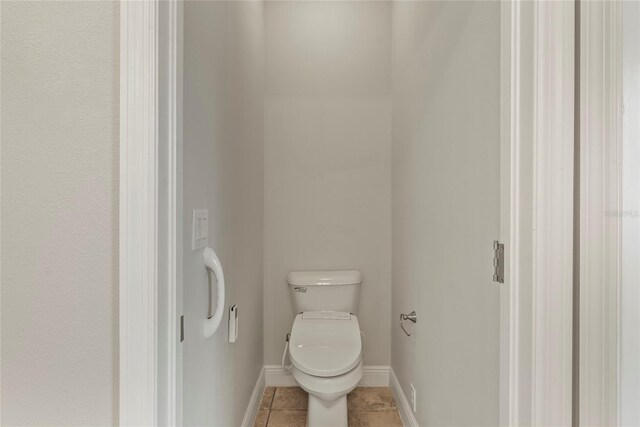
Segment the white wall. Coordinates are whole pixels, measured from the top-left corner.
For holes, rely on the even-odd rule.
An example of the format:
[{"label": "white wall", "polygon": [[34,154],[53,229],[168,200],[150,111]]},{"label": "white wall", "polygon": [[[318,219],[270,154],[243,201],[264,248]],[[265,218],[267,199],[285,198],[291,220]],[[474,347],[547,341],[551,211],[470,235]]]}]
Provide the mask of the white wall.
[{"label": "white wall", "polygon": [[[236,426],[240,423],[263,363],[262,351],[263,293],[262,283],[263,235],[263,84],[263,19],[261,2],[184,2],[184,164],[183,187],[184,227],[184,300],[185,326],[184,357],[184,425]],[[208,284],[202,258],[203,250],[191,251],[191,227],[192,209],[205,208],[209,210],[209,244],[218,254],[224,268],[227,287],[227,306],[238,303],[240,318],[240,334],[237,344],[227,343],[227,318],[226,314],[218,332],[206,341],[202,335],[202,324],[207,315]]]},{"label": "white wall", "polygon": [[118,179],[119,5],[113,2],[3,2],[1,6],[2,84],[1,211],[2,330],[1,339],[1,424],[6,425],[112,425],[118,422],[118,357],[117,290],[118,264]]},{"label": "white wall", "polygon": [[[411,396],[409,383],[416,387],[418,424],[428,426],[498,426],[499,328],[499,287],[492,282],[492,241],[499,236],[499,82],[500,75],[499,2],[393,2],[393,140],[392,179],[393,205],[393,300],[391,316],[386,318],[392,322],[392,364],[406,396]],[[413,335],[407,338],[397,325],[400,312],[407,313],[415,309],[419,318]]]},{"label": "white wall", "polygon": [[285,276],[292,270],[329,269],[359,269],[364,275],[358,318],[366,337],[364,363],[370,365],[389,365],[390,359],[390,4],[385,2],[287,2],[269,1],[265,5],[266,57],[265,135],[265,161],[264,346],[265,364],[280,364],[285,334],[291,330],[293,314]]},{"label": "white wall", "polygon": [[640,253],[640,128],[638,119],[640,112],[640,3],[632,1],[624,1],[623,6],[623,90],[624,105],[623,126],[623,151],[622,214],[622,255],[621,270],[622,276],[620,306],[620,411],[620,423],[624,426],[633,426],[640,425],[640,343],[640,265],[638,261]]}]

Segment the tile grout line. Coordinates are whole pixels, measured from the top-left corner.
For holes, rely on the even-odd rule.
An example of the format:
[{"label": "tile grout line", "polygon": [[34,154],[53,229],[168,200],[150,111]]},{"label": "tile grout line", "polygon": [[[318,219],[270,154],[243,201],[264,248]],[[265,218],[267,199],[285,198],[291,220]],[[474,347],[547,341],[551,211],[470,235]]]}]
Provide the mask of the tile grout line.
[{"label": "tile grout line", "polygon": [[277,389],[277,387],[274,387],[273,393],[269,403],[269,407],[265,427],[268,427],[270,419],[273,402],[275,400],[275,396]]}]

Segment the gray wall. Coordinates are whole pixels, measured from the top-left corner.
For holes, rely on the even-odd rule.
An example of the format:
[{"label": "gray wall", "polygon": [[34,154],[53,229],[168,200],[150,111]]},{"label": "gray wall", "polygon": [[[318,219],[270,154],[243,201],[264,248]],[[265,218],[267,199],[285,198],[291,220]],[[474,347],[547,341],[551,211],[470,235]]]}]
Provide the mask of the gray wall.
[{"label": "gray wall", "polygon": [[118,422],[118,356],[117,289],[118,265],[118,181],[119,5],[114,2],[1,2],[2,76],[1,221],[1,326],[1,424],[6,425],[112,425]]},{"label": "gray wall", "polygon": [[[262,280],[263,240],[263,19],[261,2],[184,2],[184,173],[183,177],[184,237],[184,307],[185,321],[184,362],[184,424],[189,425],[236,426],[240,424],[263,363],[262,349],[263,293]],[[207,315],[208,284],[202,258],[203,249],[191,251],[191,229],[192,209],[207,208],[209,212],[209,244],[217,253],[224,267],[227,293],[226,305],[239,304],[240,332],[237,344],[227,343],[228,326],[226,313],[217,333],[205,341],[202,334],[203,322]]]},{"label": "gray wall", "polygon": [[[499,83],[500,73],[499,2],[431,2],[393,2],[393,158],[392,162],[393,222],[393,278],[392,335],[392,364],[406,396],[411,397],[410,384],[415,386],[417,393],[417,420],[421,426],[498,426],[499,328],[499,287],[492,282],[492,241],[499,237]],[[405,336],[396,324],[399,314],[417,310],[418,322],[411,337]]]},{"label": "gray wall", "polygon": [[271,1],[266,3],[265,177],[264,328],[265,364],[280,364],[285,334],[291,330],[293,314],[285,276],[292,270],[327,269],[359,269],[364,276],[358,316],[365,334],[364,363],[370,365],[388,365],[390,361],[390,249],[391,245],[390,190],[390,2],[283,2]]}]

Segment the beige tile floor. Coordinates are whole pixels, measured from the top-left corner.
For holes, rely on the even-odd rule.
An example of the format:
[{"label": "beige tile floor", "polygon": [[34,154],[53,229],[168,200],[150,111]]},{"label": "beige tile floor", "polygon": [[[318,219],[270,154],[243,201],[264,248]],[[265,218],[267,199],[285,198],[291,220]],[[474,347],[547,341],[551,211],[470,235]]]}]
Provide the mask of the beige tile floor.
[{"label": "beige tile floor", "polygon": [[[403,427],[390,387],[358,387],[347,396],[349,427]],[[259,411],[255,422],[254,427],[305,427],[306,423],[308,396],[306,392],[298,387],[267,387],[262,398]]]}]

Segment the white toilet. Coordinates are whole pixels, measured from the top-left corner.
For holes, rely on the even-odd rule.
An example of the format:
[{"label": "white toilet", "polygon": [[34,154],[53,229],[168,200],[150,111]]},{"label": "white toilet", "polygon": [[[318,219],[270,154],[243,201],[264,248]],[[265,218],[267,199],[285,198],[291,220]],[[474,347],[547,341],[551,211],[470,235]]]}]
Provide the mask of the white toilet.
[{"label": "white toilet", "polygon": [[362,279],[361,273],[357,271],[309,271],[309,272],[289,272],[288,279],[294,309],[297,314],[292,327],[289,345],[289,355],[293,368],[293,375],[298,384],[309,393],[307,424],[310,427],[348,427],[346,395],[355,388],[363,376],[362,357],[362,347],[359,324],[356,316]]}]

